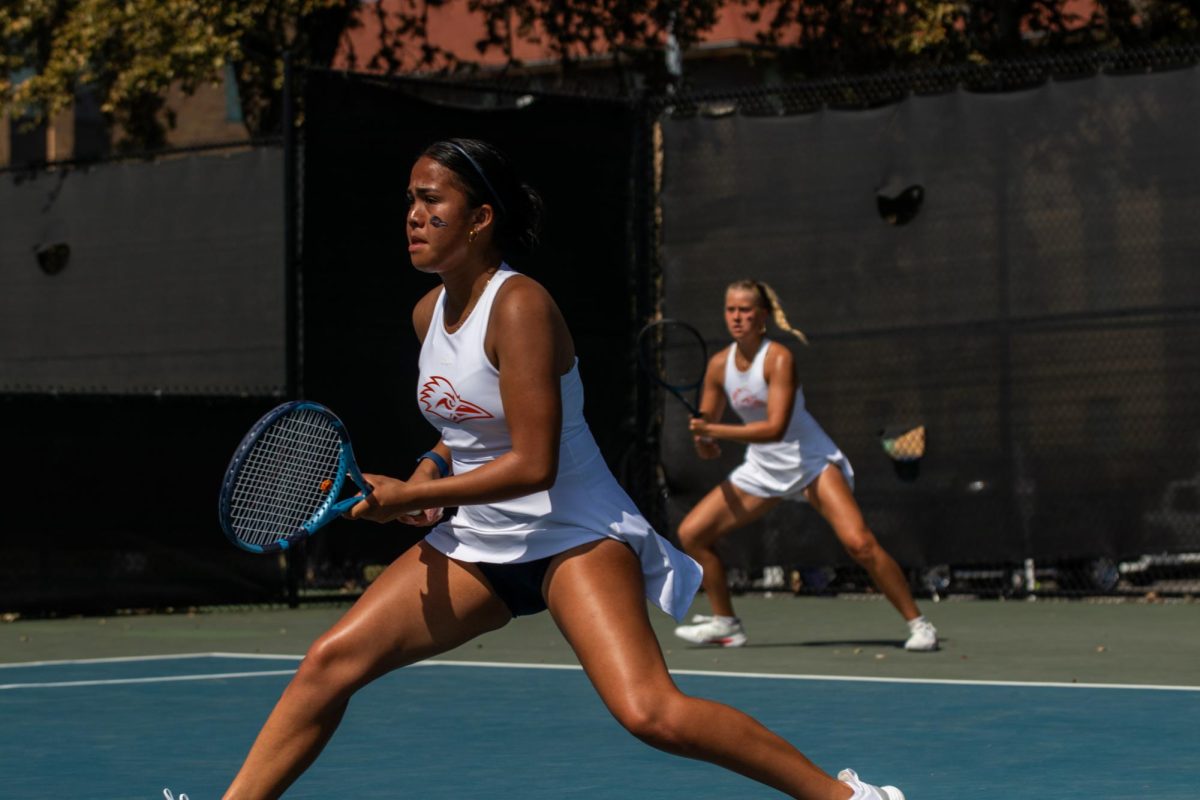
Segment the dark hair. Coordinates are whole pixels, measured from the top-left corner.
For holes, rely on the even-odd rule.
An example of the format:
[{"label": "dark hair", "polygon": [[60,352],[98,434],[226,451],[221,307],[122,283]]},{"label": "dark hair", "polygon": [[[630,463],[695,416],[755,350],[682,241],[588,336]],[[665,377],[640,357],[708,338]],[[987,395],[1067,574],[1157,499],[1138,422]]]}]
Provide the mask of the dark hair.
[{"label": "dark hair", "polygon": [[489,143],[475,139],[454,138],[436,142],[425,148],[421,155],[430,158],[455,173],[472,206],[477,207],[486,203],[492,205],[495,216],[495,241],[504,258],[527,255],[535,249],[539,241],[542,218],[542,201],[536,190],[521,181],[508,157]]}]

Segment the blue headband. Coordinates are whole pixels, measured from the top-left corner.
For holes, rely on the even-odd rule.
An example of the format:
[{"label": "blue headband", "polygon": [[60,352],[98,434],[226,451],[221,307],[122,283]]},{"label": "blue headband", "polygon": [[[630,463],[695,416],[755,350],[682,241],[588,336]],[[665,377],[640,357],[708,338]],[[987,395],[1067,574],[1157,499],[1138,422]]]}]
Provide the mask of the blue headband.
[{"label": "blue headband", "polygon": [[467,159],[485,185],[502,214],[508,215],[507,209],[481,167],[476,161],[463,147],[452,141],[447,141],[447,143]]}]

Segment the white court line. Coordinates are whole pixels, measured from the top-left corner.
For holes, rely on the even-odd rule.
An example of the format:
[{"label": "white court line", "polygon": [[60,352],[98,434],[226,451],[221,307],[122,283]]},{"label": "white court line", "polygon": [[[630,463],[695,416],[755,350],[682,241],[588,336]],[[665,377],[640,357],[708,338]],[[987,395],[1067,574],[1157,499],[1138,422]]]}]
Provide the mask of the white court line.
[{"label": "white court line", "polygon": [[[896,678],[825,675],[736,672],[701,670],[670,669],[671,675],[692,675],[731,678],[743,678],[784,680],[858,682],[912,684],[1054,688],[1130,689],[1137,690],[1200,692],[1200,686],[1064,682],[1011,681],[951,679]],[[416,666],[482,666],[496,668],[554,669],[583,669],[577,665],[560,665],[440,660],[422,662]]]},{"label": "white court line", "polygon": [[301,660],[303,656],[295,655],[269,654],[249,654],[226,652],[207,652],[205,653],[193,653],[138,656],[51,660],[9,663],[0,663],[0,669],[6,668],[64,665],[176,660],[207,658],[231,658],[277,660]]},{"label": "white court line", "polygon": [[[905,678],[832,675],[735,672],[704,670],[672,669],[671,674],[730,678],[784,680],[975,686],[988,686],[1026,688],[1112,689],[1154,691],[1200,692],[1199,686],[1072,682]],[[5,667],[147,661],[205,658],[284,660],[301,660],[302,656],[287,654],[246,654],[227,652],[212,652],[153,656],[30,662],[0,665]],[[0,684],[0,689],[100,685],[285,675],[292,674],[294,670],[199,675],[17,684]],[[432,659],[412,665],[416,667],[452,666],[486,668],[543,670],[582,670],[578,664],[521,663]]]},{"label": "white court line", "polygon": [[280,670],[278,671],[267,671],[168,676],[134,678],[28,683],[0,684],[0,690],[54,688],[133,684],[164,683],[168,682],[210,680],[289,675],[294,674],[295,670]]},{"label": "white court line", "polygon": [[[0,684],[0,690],[93,686],[243,678],[252,677],[292,675],[296,670],[238,672],[234,673],[217,673],[171,676],[157,676],[134,678],[35,682]],[[245,654],[221,652],[162,655],[51,660],[0,664],[0,668],[145,662],[213,658],[217,659],[276,660],[300,661],[303,656],[276,654]]]}]

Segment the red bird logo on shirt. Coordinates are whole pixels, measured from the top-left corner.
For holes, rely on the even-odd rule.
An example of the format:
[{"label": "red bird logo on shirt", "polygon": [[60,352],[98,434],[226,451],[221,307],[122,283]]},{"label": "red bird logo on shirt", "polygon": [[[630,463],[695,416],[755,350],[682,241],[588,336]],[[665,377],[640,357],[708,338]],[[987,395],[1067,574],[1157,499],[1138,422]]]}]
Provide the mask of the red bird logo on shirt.
[{"label": "red bird logo on shirt", "polygon": [[754,395],[750,390],[740,387],[732,392],[731,403],[735,408],[753,409],[766,407],[767,404]]},{"label": "red bird logo on shirt", "polygon": [[427,412],[452,422],[459,423],[469,419],[484,419],[494,417],[491,413],[461,397],[447,378],[440,376],[432,376],[421,388],[418,397]]}]

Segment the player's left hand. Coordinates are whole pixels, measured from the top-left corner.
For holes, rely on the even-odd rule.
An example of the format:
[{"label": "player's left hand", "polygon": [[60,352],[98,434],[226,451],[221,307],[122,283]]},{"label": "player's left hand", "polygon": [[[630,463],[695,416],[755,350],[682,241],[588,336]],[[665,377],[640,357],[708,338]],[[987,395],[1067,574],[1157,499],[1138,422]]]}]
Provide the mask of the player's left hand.
[{"label": "player's left hand", "polygon": [[709,428],[709,423],[701,417],[694,417],[689,419],[689,429],[692,434],[699,437],[710,437]]}]

